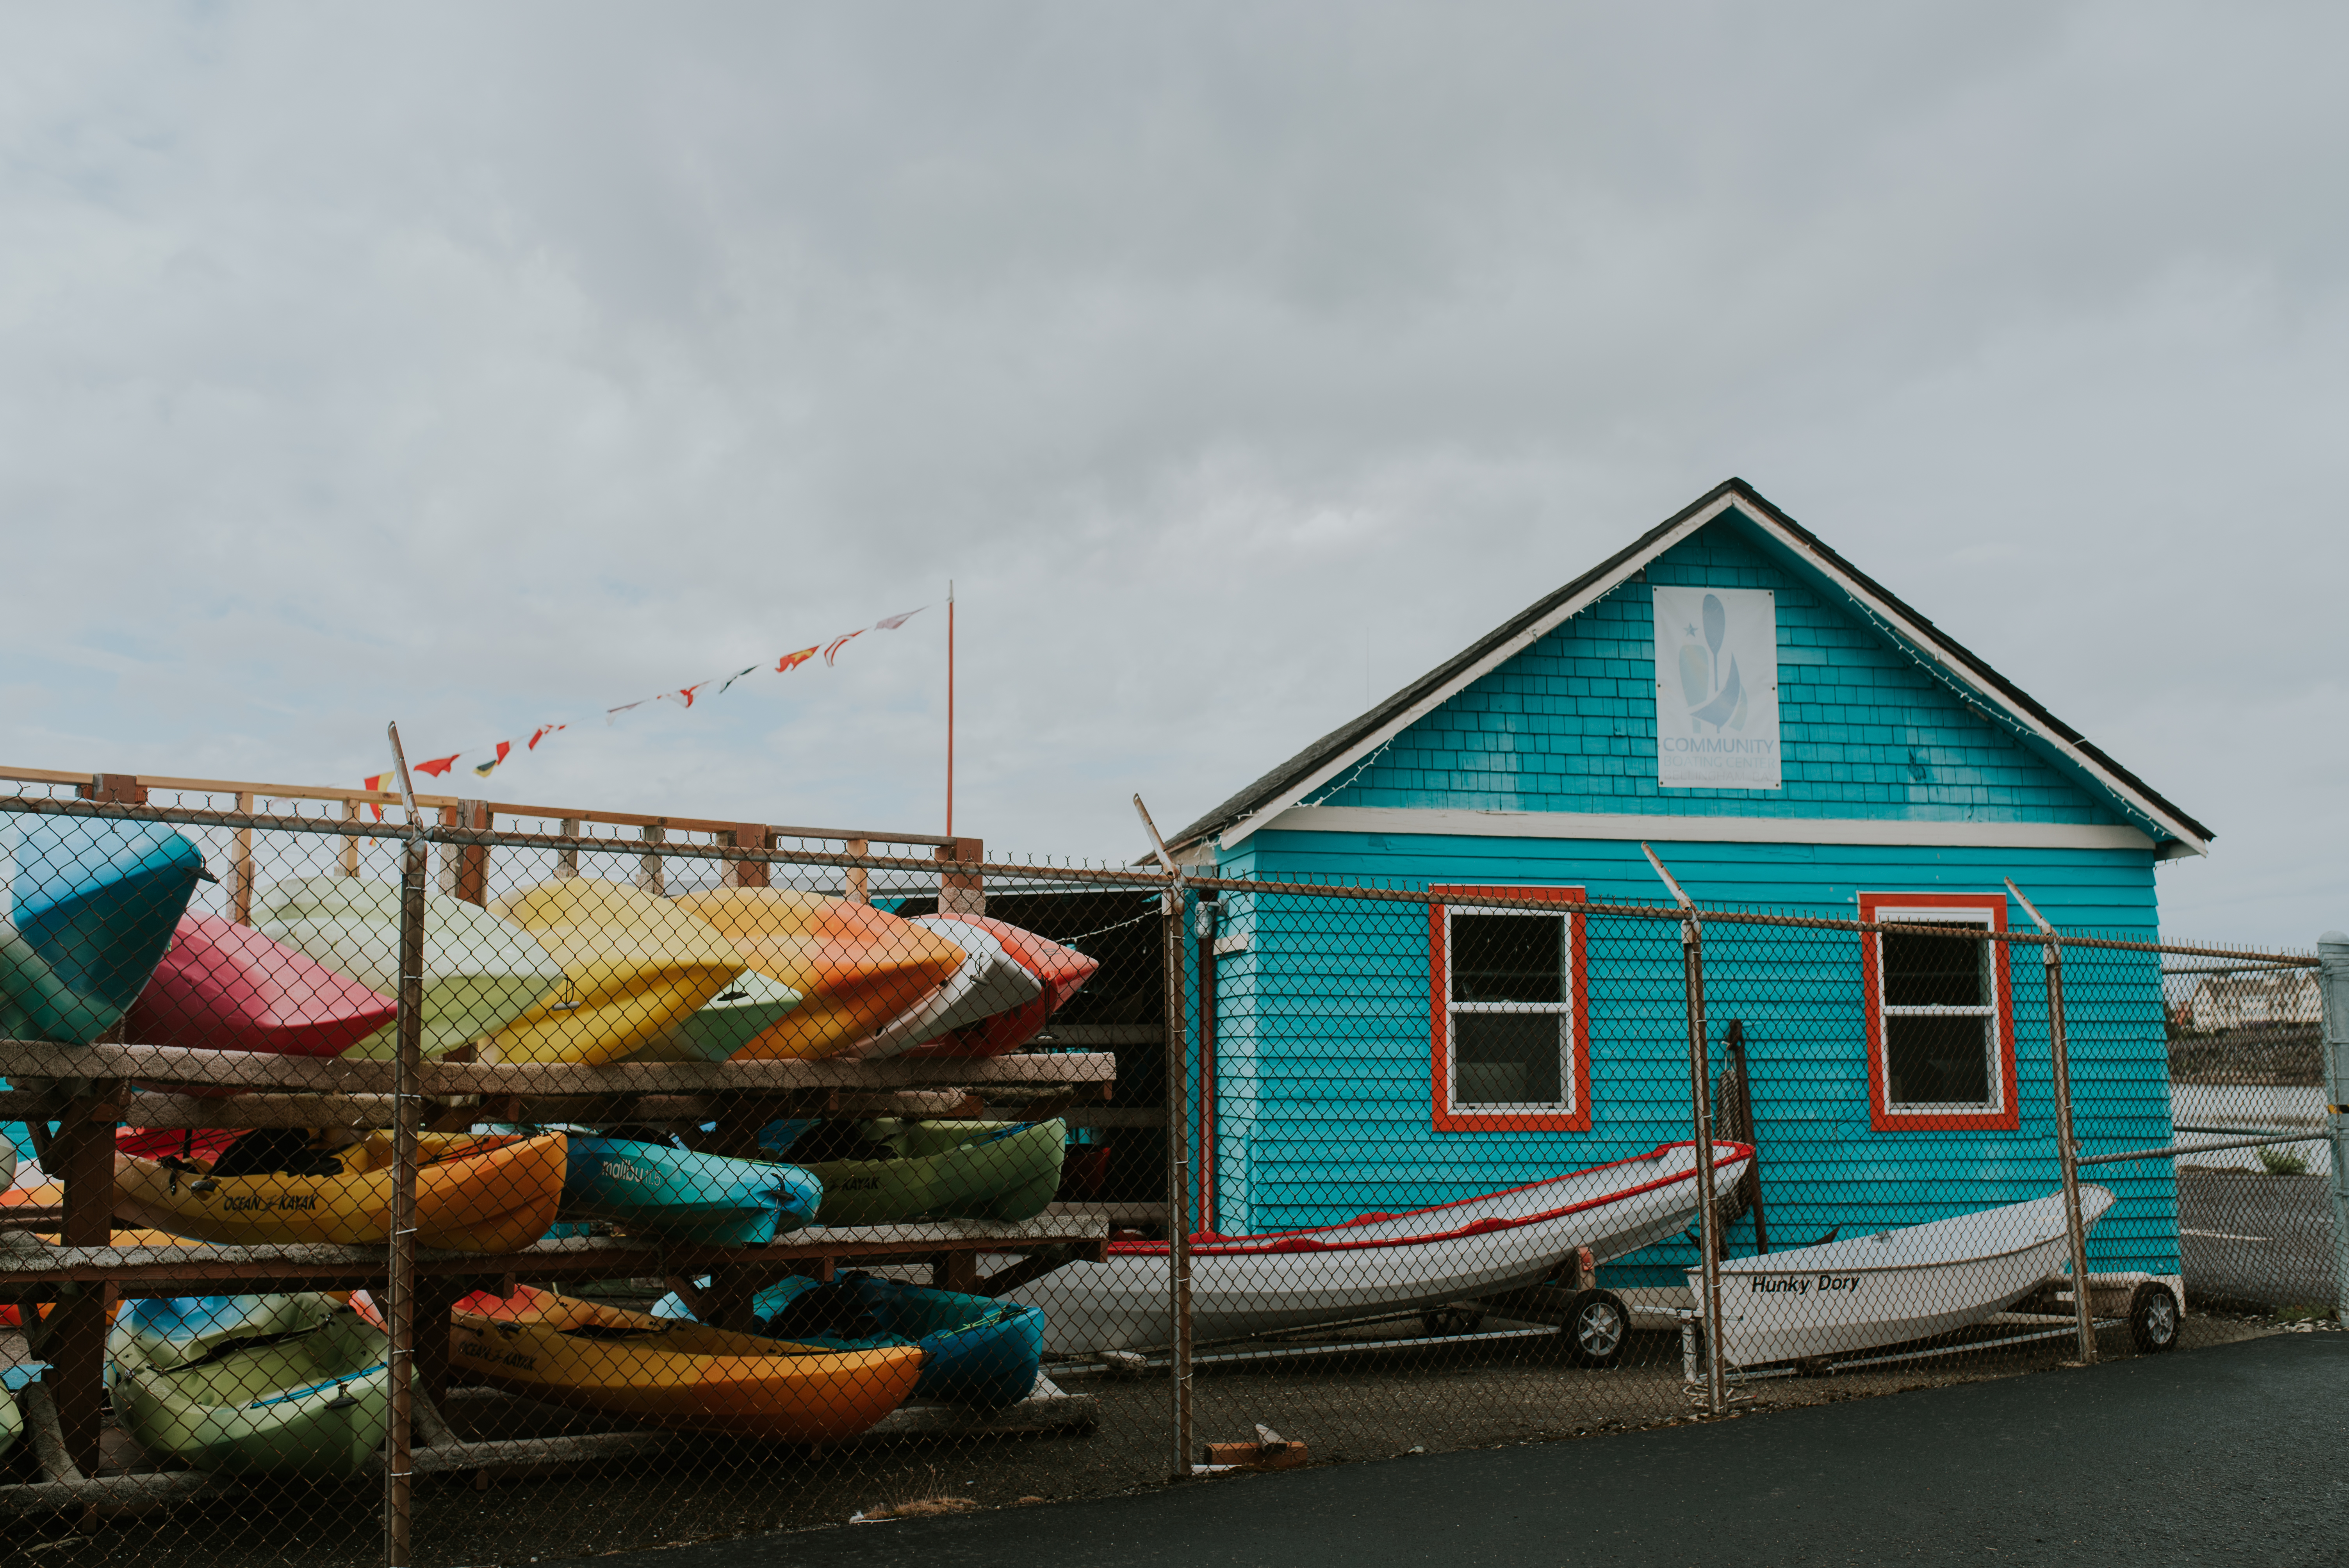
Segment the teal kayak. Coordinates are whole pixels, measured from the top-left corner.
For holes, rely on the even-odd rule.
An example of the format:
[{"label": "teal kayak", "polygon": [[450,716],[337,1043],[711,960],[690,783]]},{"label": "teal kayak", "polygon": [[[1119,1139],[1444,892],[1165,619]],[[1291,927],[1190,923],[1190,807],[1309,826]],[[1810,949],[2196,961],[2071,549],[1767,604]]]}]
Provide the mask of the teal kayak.
[{"label": "teal kayak", "polygon": [[558,1215],[563,1221],[607,1221],[634,1233],[709,1245],[762,1245],[814,1220],[823,1194],[820,1180],[796,1166],[697,1153],[655,1134],[633,1138],[570,1130],[563,1195]]},{"label": "teal kayak", "polygon": [[[1003,1408],[1030,1396],[1038,1381],[1045,1318],[1040,1308],[851,1272],[827,1285],[806,1276],[791,1277],[757,1294],[750,1305],[758,1332],[776,1339],[843,1350],[866,1350],[916,1344],[926,1354],[914,1397],[949,1400],[986,1409]],[[651,1307],[655,1316],[689,1320],[693,1316],[681,1297],[672,1293]]]},{"label": "teal kayak", "polygon": [[42,815],[25,821],[15,851],[12,917],[0,923],[0,1027],[8,1037],[86,1045],[116,1024],[143,989],[172,941],[173,933],[204,870],[203,856],[191,841],[161,824]]}]

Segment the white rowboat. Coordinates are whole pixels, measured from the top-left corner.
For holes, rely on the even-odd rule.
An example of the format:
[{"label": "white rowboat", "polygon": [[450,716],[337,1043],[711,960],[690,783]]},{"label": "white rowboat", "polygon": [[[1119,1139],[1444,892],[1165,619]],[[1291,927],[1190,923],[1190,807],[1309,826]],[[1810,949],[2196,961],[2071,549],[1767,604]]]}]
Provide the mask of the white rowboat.
[{"label": "white rowboat", "polygon": [[[1405,1311],[1509,1290],[1542,1280],[1570,1253],[1588,1246],[1598,1262],[1627,1254],[1683,1230],[1697,1213],[1695,1145],[1680,1142],[1632,1158],[1493,1194],[1398,1215],[1372,1214],[1333,1227],[1283,1234],[1232,1238],[1201,1235],[1190,1250],[1195,1340],[1205,1342],[1385,1311]],[[1112,1243],[1104,1263],[1074,1263],[1003,1295],[1045,1310],[1047,1352],[1084,1352],[1162,1345],[1169,1339],[1167,1243]],[[1716,1191],[1725,1193],[1751,1165],[1750,1146],[1715,1144]]]},{"label": "white rowboat", "polygon": [[[2061,1192],[2021,1203],[1793,1251],[1722,1263],[1723,1349],[1725,1365],[1749,1367],[1838,1355],[1923,1339],[1981,1321],[2022,1299],[2064,1268],[2068,1245]],[[2116,1200],[2109,1189],[2085,1184],[2079,1190],[2084,1225],[2094,1227]],[[1702,1272],[1692,1268],[1687,1277],[1700,1310],[1704,1305]]]}]

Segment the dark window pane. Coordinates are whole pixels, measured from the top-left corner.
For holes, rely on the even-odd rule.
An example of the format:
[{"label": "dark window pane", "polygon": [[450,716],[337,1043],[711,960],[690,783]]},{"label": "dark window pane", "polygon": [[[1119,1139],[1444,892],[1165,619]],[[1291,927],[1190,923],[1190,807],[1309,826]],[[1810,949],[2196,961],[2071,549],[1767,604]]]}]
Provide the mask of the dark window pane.
[{"label": "dark window pane", "polygon": [[1885,1020],[1889,1077],[1889,1099],[1895,1104],[1988,1104],[1991,1099],[1989,1067],[1992,1020],[1979,1016],[1890,1016]]},{"label": "dark window pane", "polygon": [[1563,1103],[1561,1068],[1564,1016],[1557,1014],[1454,1014],[1451,1022],[1455,1106]]},{"label": "dark window pane", "polygon": [[1889,931],[1880,935],[1885,1004],[1894,1006],[1981,1006],[1990,1005],[1988,976],[1989,943]]},{"label": "dark window pane", "polygon": [[1554,1004],[1563,1001],[1563,916],[1519,914],[1454,914],[1451,918],[1452,999],[1456,1002],[1524,1002]]}]

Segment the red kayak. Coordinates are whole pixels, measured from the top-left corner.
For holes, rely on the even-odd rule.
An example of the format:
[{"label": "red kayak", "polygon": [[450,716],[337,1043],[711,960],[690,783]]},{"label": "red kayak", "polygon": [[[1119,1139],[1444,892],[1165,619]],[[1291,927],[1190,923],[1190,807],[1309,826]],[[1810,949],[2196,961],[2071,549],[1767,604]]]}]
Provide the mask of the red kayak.
[{"label": "red kayak", "polygon": [[1042,990],[1033,1001],[981,1020],[904,1054],[907,1057],[975,1057],[1002,1054],[1027,1043],[1042,1028],[1049,1016],[1065,1004],[1099,968],[1099,961],[1019,927],[984,916],[947,913],[936,918],[976,926],[996,939],[1020,966],[1039,981]]},{"label": "red kayak", "polygon": [[134,1043],[312,1057],[335,1056],[395,1020],[396,1002],[258,933],[218,916],[188,913],[179,923],[171,946],[127,1016],[127,1035]]}]

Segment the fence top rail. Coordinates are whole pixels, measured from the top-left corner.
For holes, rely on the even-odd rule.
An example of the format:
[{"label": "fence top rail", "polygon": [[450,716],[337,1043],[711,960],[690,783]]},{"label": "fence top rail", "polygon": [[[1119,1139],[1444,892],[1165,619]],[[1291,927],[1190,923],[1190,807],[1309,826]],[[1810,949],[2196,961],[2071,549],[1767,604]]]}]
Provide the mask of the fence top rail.
[{"label": "fence top rail", "polygon": [[[586,808],[483,800],[477,802],[492,817],[521,817],[639,828],[656,826],[683,831],[730,832],[745,826],[761,827],[774,838],[953,846],[953,837],[905,830],[878,830],[744,822],[739,820],[625,812]],[[124,774],[120,782],[135,788],[233,796],[253,800],[308,800],[339,802],[352,806],[398,807],[403,804],[399,792],[327,786]],[[65,770],[0,767],[0,781],[90,787],[101,775]],[[414,799],[420,809],[446,811],[465,804],[466,797],[419,793]]]},{"label": "fence top rail", "polygon": [[[893,871],[932,876],[949,864],[957,874],[989,881],[1164,892],[1180,884],[1197,891],[1426,907],[1448,905],[1556,914],[1561,907],[1554,898],[1515,898],[1495,893],[1200,877],[1121,866],[1091,867],[847,853],[839,851],[640,841],[407,823],[41,798],[0,796],[0,813],[93,816],[232,829],[402,840],[417,837],[440,844]],[[2059,929],[2051,936],[2034,930],[1993,931],[1979,925],[1936,926],[1919,922],[1877,923],[1836,917],[1774,913],[1698,903],[1688,909],[1668,904],[1583,900],[1573,906],[1584,914],[1667,923],[1694,919],[1702,925],[1738,925],[1866,934],[1888,931],[2006,944],[2206,958],[2276,969],[2313,969],[2320,962],[2311,954],[2094,936]],[[774,837],[923,844],[947,850],[968,840],[768,827]],[[615,821],[728,830],[746,825],[605,814],[557,820]],[[518,816],[555,817],[555,809],[491,807]],[[0,769],[0,780],[27,771]]]}]

